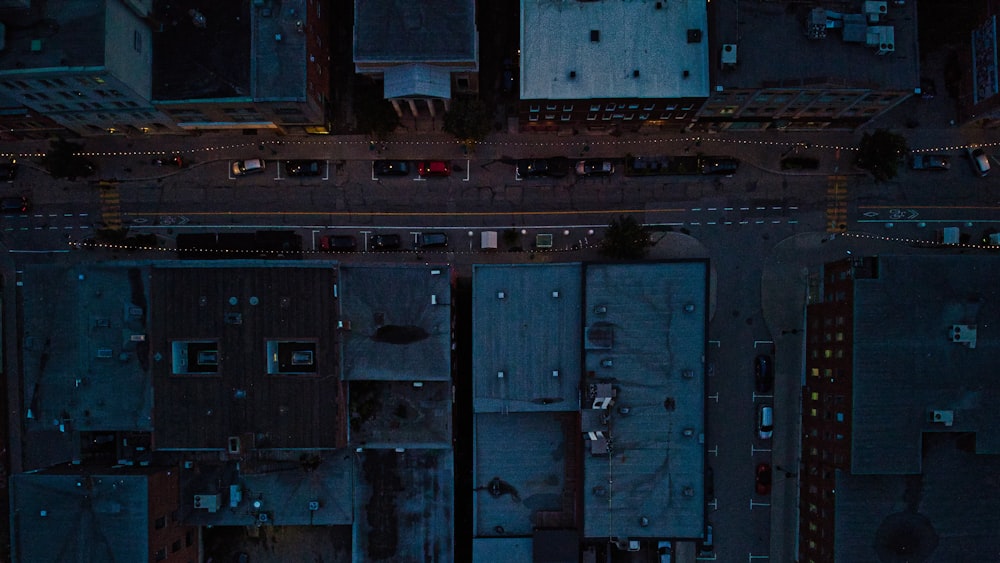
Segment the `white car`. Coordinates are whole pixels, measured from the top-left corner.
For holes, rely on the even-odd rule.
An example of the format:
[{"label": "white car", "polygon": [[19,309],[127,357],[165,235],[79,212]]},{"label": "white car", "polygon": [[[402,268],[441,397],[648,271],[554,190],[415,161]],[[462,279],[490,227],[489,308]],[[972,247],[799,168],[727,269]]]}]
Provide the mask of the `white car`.
[{"label": "white car", "polygon": [[264,159],[247,159],[232,162],[231,167],[232,176],[242,176],[250,174],[259,173],[263,172],[266,167]]},{"label": "white car", "polygon": [[967,153],[971,161],[974,171],[981,177],[987,176],[991,169],[989,158],[982,148],[967,148]]}]

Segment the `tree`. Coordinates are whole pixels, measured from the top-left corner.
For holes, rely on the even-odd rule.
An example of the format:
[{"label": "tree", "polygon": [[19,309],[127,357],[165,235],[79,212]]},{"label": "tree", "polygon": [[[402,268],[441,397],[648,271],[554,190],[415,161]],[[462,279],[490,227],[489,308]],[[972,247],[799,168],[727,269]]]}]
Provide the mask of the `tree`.
[{"label": "tree", "polygon": [[443,127],[444,131],[451,133],[468,146],[483,140],[490,133],[492,125],[492,118],[485,104],[478,98],[466,96],[453,99],[449,110],[444,117]]},{"label": "tree", "polygon": [[395,130],[399,125],[399,117],[391,103],[383,98],[381,92],[373,88],[367,88],[360,86],[356,90],[357,105],[355,111],[358,131],[369,134],[375,139],[382,139]]},{"label": "tree", "polygon": [[883,181],[896,177],[899,165],[904,156],[908,151],[906,140],[903,136],[883,129],[878,129],[873,134],[865,133],[859,144],[856,163],[859,167],[871,172],[877,181]]},{"label": "tree", "polygon": [[60,137],[50,142],[50,148],[42,162],[43,167],[55,178],[66,178],[73,180],[79,176],[85,177],[93,174],[95,168],[93,164],[83,157],[77,154],[84,146],[68,141]]},{"label": "tree", "polygon": [[649,231],[631,216],[623,215],[611,221],[605,232],[605,237],[600,247],[600,252],[608,258],[624,260],[633,260],[642,258],[646,255],[651,244]]}]

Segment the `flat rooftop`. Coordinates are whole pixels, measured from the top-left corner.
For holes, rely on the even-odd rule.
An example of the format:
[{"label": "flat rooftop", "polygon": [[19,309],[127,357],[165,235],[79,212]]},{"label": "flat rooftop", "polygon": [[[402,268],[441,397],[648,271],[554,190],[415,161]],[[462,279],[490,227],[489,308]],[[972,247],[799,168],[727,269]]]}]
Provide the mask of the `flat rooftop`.
[{"label": "flat rooftop", "polygon": [[[180,513],[182,520],[192,525],[251,526],[258,524],[260,511],[266,513],[271,524],[279,526],[311,526],[352,525],[354,516],[352,489],[354,480],[354,463],[347,449],[321,453],[283,452],[263,458],[238,460],[220,461],[195,460],[190,468],[183,466],[180,470]],[[215,512],[195,507],[194,496],[220,495],[220,508]],[[312,510],[309,502],[319,502],[318,508]],[[261,501],[260,510],[253,506],[254,501]],[[232,495],[234,485],[238,488],[236,495]]]},{"label": "flat rooftop", "polygon": [[581,369],[582,268],[580,264],[481,265],[473,265],[473,391],[475,412],[576,411],[579,407],[579,385]]},{"label": "flat rooftop", "polygon": [[25,265],[23,269],[23,344],[22,349],[23,397],[22,412],[32,414],[25,422],[25,468],[30,469],[72,459],[79,454],[78,432],[106,430],[149,431],[153,429],[153,408],[152,374],[147,359],[148,344],[140,338],[150,332],[148,266],[122,261],[108,264],[48,265]]},{"label": "flat rooftop", "polygon": [[0,52],[0,70],[20,70],[69,67],[102,67],[105,63],[105,30],[108,23],[105,2],[82,2],[78,0],[49,0],[41,3],[33,2],[40,13],[26,13],[22,16],[5,17],[3,21],[5,25],[4,48]]},{"label": "flat rooftop", "polygon": [[[705,514],[704,491],[704,446],[699,438],[705,431],[705,357],[708,315],[708,263],[704,260],[631,264],[591,264],[585,270],[585,364],[587,396],[582,413],[582,432],[601,432],[611,443],[606,452],[594,451],[589,439],[585,444],[583,497],[585,537],[674,538],[701,538]],[[601,397],[613,399],[608,404]]]},{"label": "flat rooftop", "polygon": [[424,0],[417,2],[406,0],[354,0],[354,63],[453,62],[477,61],[478,37],[476,27],[474,0]]},{"label": "flat rooftop", "polygon": [[340,264],[340,316],[346,329],[339,331],[343,341],[343,367],[345,380],[418,381],[451,381],[451,278],[449,266],[419,265],[353,266]]},{"label": "flat rooftop", "polygon": [[577,526],[576,501],[579,491],[579,460],[580,438],[576,413],[529,412],[504,414],[494,413],[475,415],[474,533],[476,538],[532,535],[534,528],[555,524],[565,529]]},{"label": "flat rooftop", "polygon": [[924,434],[922,451],[924,463],[919,477],[896,475],[851,475],[841,470],[836,474],[835,551],[837,561],[898,561],[903,549],[911,561],[996,561],[1000,544],[1000,528],[997,524],[997,515],[1000,511],[1000,482],[996,477],[1000,472],[1000,456],[976,454],[973,450],[974,435],[962,432]]},{"label": "flat rooftop", "polygon": [[[854,280],[853,406],[851,452],[852,474],[919,474],[922,470],[921,434],[928,432],[974,432],[976,453],[1000,454],[1000,388],[996,383],[1000,338],[989,328],[1000,323],[1000,289],[996,282],[996,272],[1000,271],[1000,256],[878,256],[877,278]],[[954,325],[978,326],[974,348],[951,340]],[[929,420],[934,410],[951,411],[955,417],[950,427]]]},{"label": "flat rooftop", "polygon": [[351,381],[348,388],[349,398],[350,443],[367,447],[393,448],[398,447],[449,447],[452,439],[451,383],[442,381],[421,382],[419,387],[408,381],[363,381]]},{"label": "flat rooftop", "polygon": [[11,538],[14,561],[147,561],[150,554],[148,542],[151,528],[147,516],[150,512],[149,470],[108,470],[91,473],[85,468],[69,466],[32,474],[14,474],[10,479]]},{"label": "flat rooftop", "polygon": [[304,101],[306,97],[307,67],[309,61],[305,30],[311,23],[308,19],[314,14],[307,9],[306,0],[282,0],[270,7],[266,2],[263,7],[251,7],[253,40],[250,63],[252,96],[257,101]]},{"label": "flat rooftop", "polygon": [[234,261],[214,262],[160,262],[139,283],[150,283],[152,373],[155,392],[155,436],[157,449],[226,449],[228,437],[249,434],[255,437],[245,448],[333,448],[346,444],[336,326],[337,312],[334,288],[337,282],[337,269],[329,262]]},{"label": "flat rooftop", "polygon": [[401,451],[386,449],[367,449],[356,453],[355,519],[353,560],[357,563],[383,560],[390,561],[450,561],[454,559],[454,457],[451,449],[408,449]]},{"label": "flat rooftop", "polygon": [[[163,30],[153,35],[153,81],[152,96],[155,101],[172,101],[235,98],[250,98],[254,95],[252,80],[260,73],[255,65],[252,74],[253,49],[252,36],[267,25],[257,25],[255,18],[259,16],[261,8],[243,0],[220,0],[209,2],[198,0],[157,0],[154,6],[154,16],[163,23]],[[298,78],[292,73],[277,72],[277,62],[266,61],[255,64],[274,65],[275,73],[292,81]],[[201,16],[192,16],[192,10]]]},{"label": "flat rooftop", "polygon": [[866,46],[862,33],[862,42],[844,42],[842,29],[828,29],[826,38],[810,40],[805,32],[811,7],[822,7],[842,13],[862,14],[862,0],[850,2],[822,1],[797,3],[759,2],[742,2],[736,11],[728,5],[713,4],[716,20],[714,50],[711,55],[713,68],[719,69],[722,44],[734,44],[737,48],[737,63],[732,69],[718,70],[713,74],[712,85],[727,88],[796,88],[806,85],[911,90],[920,86],[920,69],[917,31],[916,2],[907,2],[903,7],[887,1],[887,12],[876,25],[894,27],[894,52],[878,56],[875,47]]},{"label": "flat rooftop", "polygon": [[709,46],[706,2],[690,0],[658,2],[654,0],[583,2],[576,0],[521,0],[521,20],[520,99],[660,98],[704,97],[709,94]]}]

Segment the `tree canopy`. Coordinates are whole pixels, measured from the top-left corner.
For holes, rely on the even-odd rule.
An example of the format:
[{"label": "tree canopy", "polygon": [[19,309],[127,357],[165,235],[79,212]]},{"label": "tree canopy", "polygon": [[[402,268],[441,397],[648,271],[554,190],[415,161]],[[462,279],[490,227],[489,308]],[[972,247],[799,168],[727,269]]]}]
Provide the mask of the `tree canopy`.
[{"label": "tree canopy", "polygon": [[624,260],[633,260],[645,257],[651,245],[649,231],[632,216],[623,215],[611,221],[605,232],[605,236],[599,251],[608,258]]},{"label": "tree canopy", "polygon": [[468,96],[453,98],[449,111],[444,115],[443,130],[456,136],[458,140],[469,144],[481,141],[491,132],[492,118],[486,106],[480,99]]},{"label": "tree canopy", "polygon": [[861,168],[870,171],[877,181],[883,181],[896,177],[899,165],[908,150],[906,139],[901,135],[883,129],[879,129],[872,133],[865,133],[859,144],[856,164]]},{"label": "tree canopy", "polygon": [[43,167],[55,178],[68,178],[72,180],[79,176],[84,177],[91,175],[94,171],[94,165],[83,157],[77,154],[84,146],[61,138],[50,141],[50,147],[42,161]]}]

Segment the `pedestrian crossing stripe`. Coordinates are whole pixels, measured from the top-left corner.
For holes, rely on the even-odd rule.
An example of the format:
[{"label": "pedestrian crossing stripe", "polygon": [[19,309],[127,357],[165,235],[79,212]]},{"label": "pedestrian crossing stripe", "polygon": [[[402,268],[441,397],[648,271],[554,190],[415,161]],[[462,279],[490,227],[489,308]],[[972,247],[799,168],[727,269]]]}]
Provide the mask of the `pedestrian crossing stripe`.
[{"label": "pedestrian crossing stripe", "polygon": [[827,225],[827,232],[841,232],[846,230],[847,226],[846,177],[841,175],[828,176],[827,195],[827,207],[826,211]]}]

